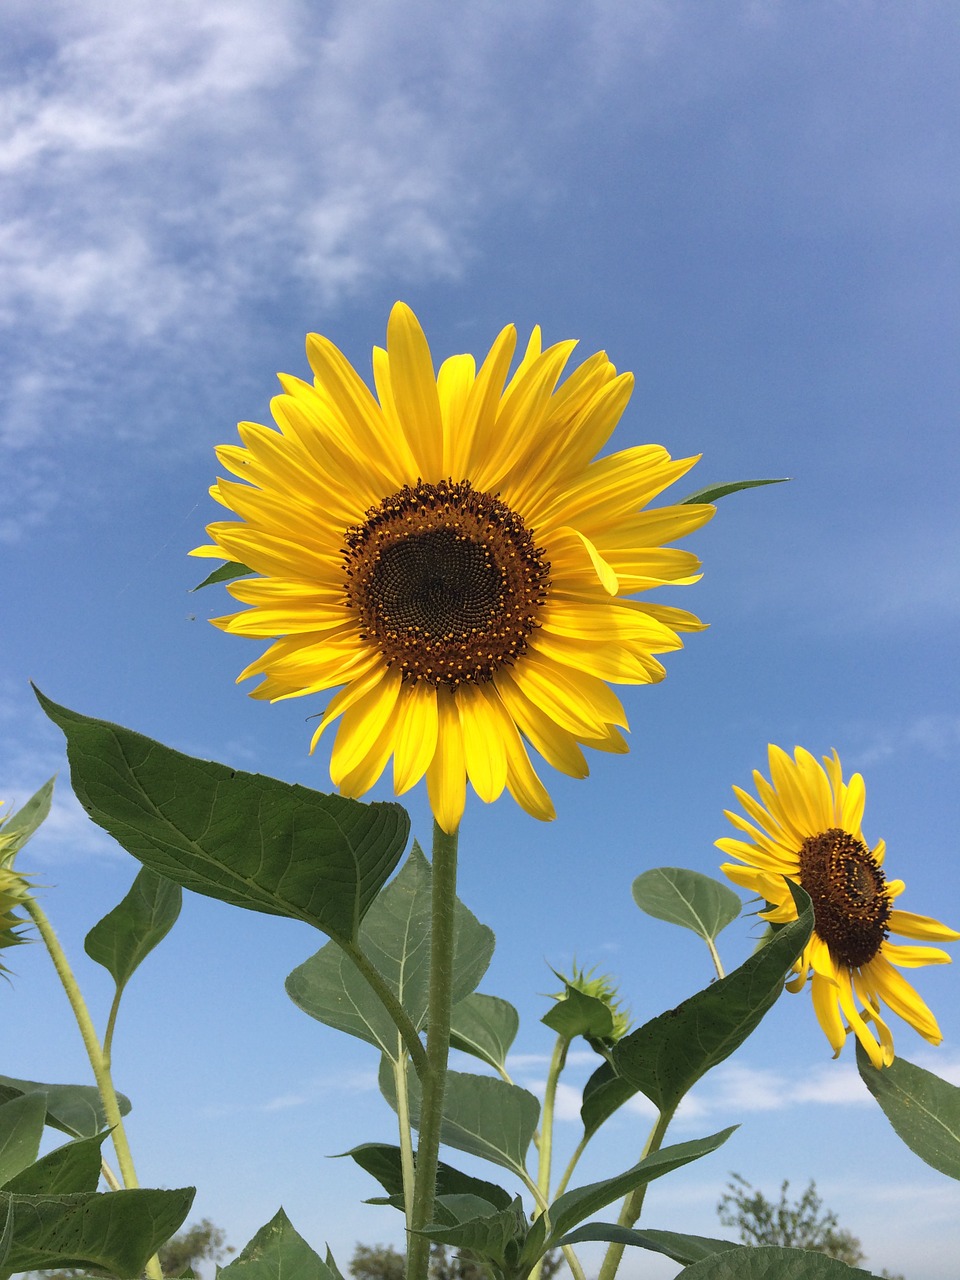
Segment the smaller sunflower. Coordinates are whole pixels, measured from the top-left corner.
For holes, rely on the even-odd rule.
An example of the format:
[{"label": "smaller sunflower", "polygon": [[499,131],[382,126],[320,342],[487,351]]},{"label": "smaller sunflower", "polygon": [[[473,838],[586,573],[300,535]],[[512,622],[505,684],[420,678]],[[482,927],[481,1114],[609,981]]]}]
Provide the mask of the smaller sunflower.
[{"label": "smaller sunflower", "polygon": [[753,775],[759,801],[738,787],[732,788],[750,819],[726,810],[726,816],[742,836],[717,840],[716,846],[745,865],[723,864],[721,870],[734,882],[770,903],[760,917],[778,925],[798,918],[786,880],[799,884],[811,897],[815,919],[814,931],[795,967],[797,976],[786,985],[792,993],[802,989],[811,973],[811,993],[816,1016],[837,1057],[851,1029],[876,1067],[892,1063],[894,1056],[892,1035],[880,1012],[883,1003],[932,1044],[943,1039],[934,1015],[897,968],[950,962],[951,957],[940,948],[890,943],[890,932],[925,942],[957,940],[960,933],[926,916],[896,909],[893,902],[904,891],[904,881],[887,879],[883,869],[885,845],[882,839],[870,850],[861,831],[866,789],[861,775],[854,773],[846,784],[836,751],[820,765],[810,753],[797,746],[792,760],[780,747],[769,745],[770,783],[756,770]]}]

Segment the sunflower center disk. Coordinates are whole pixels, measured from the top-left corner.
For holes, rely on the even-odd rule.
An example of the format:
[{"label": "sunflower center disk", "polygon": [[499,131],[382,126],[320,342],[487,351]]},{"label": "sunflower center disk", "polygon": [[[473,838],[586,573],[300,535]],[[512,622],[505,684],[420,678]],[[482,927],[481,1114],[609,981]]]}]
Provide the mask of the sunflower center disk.
[{"label": "sunflower center disk", "polygon": [[859,967],[869,962],[876,955],[887,936],[891,905],[882,869],[863,843],[842,829],[834,828],[804,840],[800,853],[800,883],[812,899],[816,932],[827,945],[834,959],[848,967]]},{"label": "sunflower center disk", "polygon": [[549,566],[520,516],[496,497],[473,489],[469,482],[408,485],[367,511],[364,522],[346,530],[343,555],[347,606],[357,614],[362,638],[377,644],[388,666],[399,666],[405,679],[455,687],[462,683],[489,681],[504,664],[510,664],[524,652],[547,594]]}]

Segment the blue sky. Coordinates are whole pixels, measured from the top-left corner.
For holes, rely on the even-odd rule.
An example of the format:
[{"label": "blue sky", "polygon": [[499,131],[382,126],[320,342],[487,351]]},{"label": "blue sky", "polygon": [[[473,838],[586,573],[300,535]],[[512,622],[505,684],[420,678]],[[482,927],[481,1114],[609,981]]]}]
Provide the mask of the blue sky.
[{"label": "blue sky", "polygon": [[[306,757],[313,704],[257,705],[233,681],[257,648],[205,623],[227,607],[222,593],[187,594],[203,571],[185,556],[213,517],[214,444],[234,441],[237,419],[266,421],[277,370],[305,375],[304,333],[326,332],[365,374],[397,297],[418,311],[436,355],[485,350],[504,323],[542,324],[548,341],[577,337],[638,377],[614,447],[653,441],[703,457],[686,487],[748,476],[793,476],[792,484],[729,498],[691,543],[704,560],[704,581],[670,597],[712,623],[669,659],[663,685],[626,692],[632,754],[597,758],[586,782],[550,777],[559,819],[545,828],[507,801],[469,804],[462,834],[462,897],[499,937],[485,989],[521,1008],[516,1078],[535,1087],[552,1044],[538,1021],[555,982],[546,966],[598,965],[617,976],[638,1021],[661,1011],[709,980],[708,959],[693,937],[638,915],[629,883],[647,867],[673,863],[713,872],[732,783],[747,784],[770,742],[839,754],[867,778],[866,836],[887,839],[891,873],[908,881],[904,906],[958,924],[958,569],[958,11],[949,3],[584,3],[211,1],[7,3],[0,17],[0,278],[0,547],[4,625],[0,634],[0,795],[16,806],[64,763],[60,738],[32,701],[29,678],[60,703],[131,726],[183,750],[327,789],[324,754]],[[116,1044],[116,1078],[135,1103],[130,1135],[145,1184],[199,1183],[196,1216],[211,1215],[239,1246],[283,1204],[302,1234],[346,1263],[356,1240],[399,1240],[399,1218],[357,1202],[375,1190],[361,1172],[325,1156],[393,1133],[371,1052],[300,1015],[283,993],[283,979],[319,942],[306,928],[191,897],[173,934],[135,979]],[[705,1082],[676,1126],[681,1138],[744,1122],[722,1152],[657,1185],[648,1198],[648,1225],[717,1232],[713,1206],[731,1169],[767,1189],[812,1178],[879,1268],[920,1280],[949,1280],[960,1245],[958,1192],[903,1148],[861,1089],[849,1049],[834,1063],[806,999],[785,997],[746,1047]],[[137,867],[79,812],[62,772],[54,815],[25,858],[101,1015],[110,993],[81,951],[84,932],[124,894]],[[4,1074],[84,1080],[83,1053],[39,947],[16,952],[14,988],[4,991]],[[945,1031],[936,1052],[897,1026],[898,1050],[960,1082],[960,1005],[956,973],[945,967],[913,975]],[[645,1116],[623,1114],[586,1175],[633,1163],[645,1138]],[[744,957],[751,942],[746,922],[721,938],[728,965]],[[418,789],[409,803],[417,833],[429,837],[428,810]],[[572,1117],[587,1061],[570,1071]],[[642,1259],[653,1280],[676,1268]]]}]

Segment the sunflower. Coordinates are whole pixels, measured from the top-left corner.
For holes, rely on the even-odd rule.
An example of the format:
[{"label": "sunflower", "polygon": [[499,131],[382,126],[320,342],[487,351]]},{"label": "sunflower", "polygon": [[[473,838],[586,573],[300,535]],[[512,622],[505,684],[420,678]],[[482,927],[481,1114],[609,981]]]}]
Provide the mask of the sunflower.
[{"label": "sunflower", "polygon": [[724,864],[721,869],[732,881],[764,898],[770,907],[759,915],[776,925],[798,918],[786,880],[799,884],[811,897],[815,918],[814,931],[795,967],[796,977],[786,985],[793,993],[802,989],[811,973],[811,991],[815,1014],[837,1057],[851,1029],[876,1067],[893,1062],[893,1039],[880,1011],[883,1003],[934,1045],[943,1038],[932,1012],[895,966],[911,967],[950,962],[950,955],[938,948],[890,943],[890,932],[926,942],[957,940],[960,934],[929,917],[896,909],[894,903],[905,888],[902,880],[887,880],[883,868],[885,845],[882,839],[870,850],[861,831],[866,789],[859,773],[845,783],[836,751],[820,765],[812,755],[797,746],[792,760],[781,748],[769,745],[770,783],[754,770],[758,800],[736,786],[733,791],[751,820],[727,810],[726,817],[743,835],[716,841],[717,847],[746,865]]},{"label": "sunflower", "polygon": [[412,310],[398,302],[389,317],[386,349],[372,353],[376,397],[329,339],[312,333],[306,343],[314,384],[280,374],[283,391],[270,405],[277,429],[241,422],[241,444],[220,447],[217,458],[239,480],[217,480],[211,495],[240,520],[210,524],[211,544],[192,553],[235,562],[258,575],[233,581],[227,589],[248,608],[213,621],[226,632],[274,641],[238,678],[263,677],[251,696],[273,701],[336,689],[310,745],[339,717],[329,772],[340,793],[358,798],[375,784],[392,756],[395,792],[403,793],[425,776],[433,814],[444,831],[455,832],[464,808],[467,779],[486,803],[508,790],[525,810],[542,820],[554,817],[553,805],[527,754],[531,745],[550,765],[575,778],[589,773],[582,747],[626,752],[624,708],[607,683],[647,684],[665,676],[656,655],[682,647],[678,632],[700,630],[704,624],[685,610],[624,598],[666,584],[696,582],[700,563],[692,553],[662,545],[701,527],[714,512],[704,503],[640,510],[698,460],[675,460],[658,444],[635,447],[592,461],[623,413],[634,383],[598,352],[560,382],[575,341],[542,348],[538,329],[510,378],[517,331],[505,327],[478,370],[471,355],[451,356],[435,374],[428,343]]}]

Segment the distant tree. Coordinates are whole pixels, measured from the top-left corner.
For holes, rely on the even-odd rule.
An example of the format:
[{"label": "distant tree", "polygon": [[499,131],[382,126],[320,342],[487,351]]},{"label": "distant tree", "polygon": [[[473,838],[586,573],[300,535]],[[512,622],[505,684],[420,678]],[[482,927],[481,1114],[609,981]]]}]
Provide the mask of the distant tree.
[{"label": "distant tree", "polygon": [[773,1203],[735,1172],[716,1208],[722,1225],[738,1229],[742,1243],[755,1246],[768,1245],[805,1249],[822,1253],[855,1267],[865,1260],[860,1240],[848,1231],[839,1229],[838,1216],[832,1211],[824,1209],[813,1179],[798,1201],[792,1203],[788,1198],[789,1182],[785,1179],[781,1185],[779,1202]]},{"label": "distant tree", "polygon": [[390,1246],[375,1245],[371,1247],[358,1243],[347,1268],[355,1280],[405,1280],[405,1256]]}]

